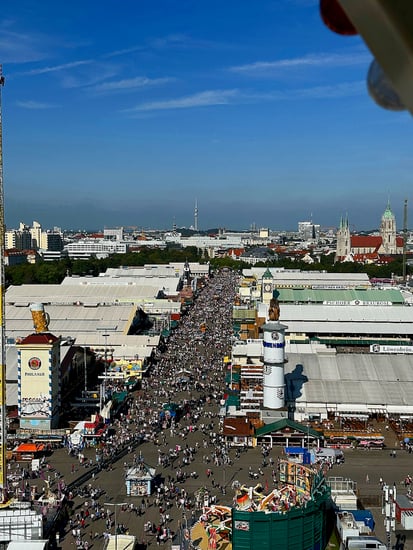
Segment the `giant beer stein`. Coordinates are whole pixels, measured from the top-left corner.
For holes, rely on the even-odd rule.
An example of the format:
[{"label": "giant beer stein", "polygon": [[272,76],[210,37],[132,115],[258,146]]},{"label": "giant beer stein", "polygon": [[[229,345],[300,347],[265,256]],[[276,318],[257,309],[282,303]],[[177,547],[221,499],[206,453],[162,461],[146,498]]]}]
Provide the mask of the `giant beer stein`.
[{"label": "giant beer stein", "polygon": [[43,303],[34,303],[30,305],[30,309],[33,321],[34,328],[37,333],[48,332],[48,327],[50,320],[49,314],[45,312]]}]

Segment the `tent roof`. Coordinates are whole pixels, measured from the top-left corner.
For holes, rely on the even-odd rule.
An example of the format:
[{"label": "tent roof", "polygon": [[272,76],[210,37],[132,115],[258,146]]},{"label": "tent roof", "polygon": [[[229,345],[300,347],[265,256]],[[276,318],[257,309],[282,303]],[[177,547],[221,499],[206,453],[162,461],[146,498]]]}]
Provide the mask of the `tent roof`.
[{"label": "tent roof", "polygon": [[279,431],[288,428],[292,429],[296,431],[304,433],[316,438],[320,438],[321,436],[320,432],[316,431],[309,427],[294,421],[285,418],[272,423],[263,426],[257,429],[255,433],[257,437],[269,434],[270,433]]}]

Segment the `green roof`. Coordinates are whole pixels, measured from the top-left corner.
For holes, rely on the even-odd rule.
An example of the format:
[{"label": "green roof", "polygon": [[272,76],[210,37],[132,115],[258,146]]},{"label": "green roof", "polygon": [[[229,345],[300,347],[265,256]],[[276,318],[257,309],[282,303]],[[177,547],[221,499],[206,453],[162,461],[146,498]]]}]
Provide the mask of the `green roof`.
[{"label": "green roof", "polygon": [[239,407],[240,405],[240,399],[239,395],[233,394],[235,395],[228,395],[227,399],[226,400],[226,405],[228,406],[232,406]]},{"label": "green roof", "polygon": [[381,290],[379,289],[335,289],[287,288],[278,288],[279,296],[279,301],[285,303],[292,302],[307,303],[305,302],[320,303],[326,301],[339,302],[337,301],[352,302],[390,302],[393,304],[404,304],[404,299],[400,290],[396,289]]},{"label": "green roof", "polygon": [[319,432],[309,427],[294,421],[285,418],[272,423],[264,425],[260,428],[256,429],[255,434],[258,437],[268,434],[272,432],[281,430],[287,427],[295,430],[312,436],[316,438],[321,438],[322,436]]},{"label": "green roof", "polygon": [[273,276],[270,270],[268,269],[270,268],[267,268],[262,277],[264,279],[273,279]]}]

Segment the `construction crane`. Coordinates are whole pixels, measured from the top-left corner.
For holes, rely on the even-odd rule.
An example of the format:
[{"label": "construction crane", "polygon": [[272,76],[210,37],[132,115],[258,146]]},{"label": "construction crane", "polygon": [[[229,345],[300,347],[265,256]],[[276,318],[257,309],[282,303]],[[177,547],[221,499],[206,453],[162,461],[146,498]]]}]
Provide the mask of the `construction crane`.
[{"label": "construction crane", "polygon": [[0,502],[6,501],[6,467],[7,445],[6,418],[7,413],[6,394],[6,357],[5,334],[5,264],[4,260],[5,250],[5,232],[4,209],[3,170],[2,124],[2,110],[1,93],[4,82],[4,77],[2,73],[2,65],[0,65],[0,355],[0,437]]},{"label": "construction crane", "polygon": [[407,206],[408,202],[405,198],[404,205],[403,228],[403,284],[406,285],[407,279],[407,272],[406,268],[407,260]]}]

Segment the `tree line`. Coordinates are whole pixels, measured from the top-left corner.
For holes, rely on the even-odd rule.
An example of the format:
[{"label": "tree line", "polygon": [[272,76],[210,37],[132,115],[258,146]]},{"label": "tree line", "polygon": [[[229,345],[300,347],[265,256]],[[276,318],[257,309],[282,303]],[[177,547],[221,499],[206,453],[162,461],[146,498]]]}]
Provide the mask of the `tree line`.
[{"label": "tree line", "polygon": [[[182,249],[174,247],[168,247],[164,249],[155,249],[143,247],[138,253],[115,254],[103,259],[92,258],[75,260],[67,258],[57,261],[47,262],[43,261],[33,264],[26,263],[13,266],[7,266],[5,270],[6,286],[28,284],[60,284],[66,276],[97,276],[110,268],[118,268],[122,266],[142,266],[146,264],[167,264],[171,262],[188,262],[210,263],[212,269],[228,267],[238,271],[252,266],[248,263],[227,257],[207,259],[199,248],[193,247]],[[370,278],[384,278],[401,277],[403,273],[403,263],[401,257],[386,265],[369,264],[365,265],[351,262],[334,263],[333,255],[321,256],[318,262],[311,264],[279,255],[277,259],[273,258],[267,261],[254,264],[258,267],[282,267],[286,269],[298,269],[302,271],[325,271],[331,273],[353,273],[366,272]],[[407,274],[411,272],[408,265]]]}]

